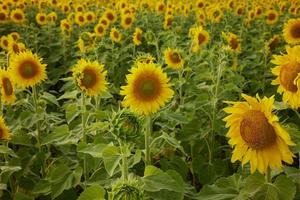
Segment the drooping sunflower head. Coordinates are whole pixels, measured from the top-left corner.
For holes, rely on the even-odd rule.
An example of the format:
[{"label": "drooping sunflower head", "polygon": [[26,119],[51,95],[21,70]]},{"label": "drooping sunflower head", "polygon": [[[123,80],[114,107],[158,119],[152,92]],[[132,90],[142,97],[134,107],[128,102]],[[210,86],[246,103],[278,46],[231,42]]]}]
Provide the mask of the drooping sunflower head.
[{"label": "drooping sunflower head", "polygon": [[10,72],[14,83],[18,86],[23,89],[30,87],[32,87],[40,83],[46,79],[47,78],[46,71],[46,64],[42,64],[41,59],[37,56],[39,55],[33,54],[30,50],[26,50],[19,53],[11,57],[10,64],[9,69],[10,67],[11,72]]},{"label": "drooping sunflower head", "polygon": [[0,77],[1,93],[1,97],[2,101],[6,104],[11,104],[15,102],[16,98],[14,91],[14,84],[12,80],[11,73],[9,71],[3,70],[1,68],[0,73]]},{"label": "drooping sunflower head", "polygon": [[136,28],[134,33],[133,36],[133,43],[137,46],[141,45],[142,43],[142,30],[140,28]]},{"label": "drooping sunflower head", "polygon": [[192,47],[193,52],[196,52],[206,45],[209,42],[210,38],[209,33],[201,27],[197,27],[192,30],[191,37],[192,35],[193,49]]},{"label": "drooping sunflower head", "polygon": [[12,22],[20,24],[24,22],[25,20],[25,15],[23,11],[24,10],[18,9],[16,9],[12,11],[10,15],[10,18]]},{"label": "drooping sunflower head", "polygon": [[224,111],[230,115],[223,119],[226,123],[226,126],[229,130],[226,136],[230,138],[228,143],[234,147],[233,154],[231,159],[232,163],[238,160],[242,162],[242,166],[250,161],[251,169],[251,173],[253,173],[257,170],[261,173],[265,174],[268,168],[275,169],[280,169],[282,166],[282,161],[291,164],[293,161],[293,155],[288,146],[294,145],[290,138],[289,134],[282,128],[278,121],[278,117],[272,113],[274,100],[274,96],[269,98],[265,97],[261,99],[259,96],[255,98],[243,94],[242,96],[247,102],[227,102],[233,105],[224,109]]},{"label": "drooping sunflower head", "polygon": [[228,33],[222,33],[222,36],[226,39],[228,46],[227,44],[227,48],[231,51],[239,53],[241,50],[241,44],[240,40],[236,34],[230,32]]},{"label": "drooping sunflower head", "polygon": [[10,139],[10,135],[11,135],[9,131],[9,129],[5,123],[5,122],[2,116],[0,116],[0,139],[4,140],[8,140]]},{"label": "drooping sunflower head", "polygon": [[272,73],[277,76],[275,80],[271,81],[273,85],[279,85],[277,92],[284,95],[282,97],[284,103],[286,103],[292,107],[292,108],[296,109],[300,107],[300,78],[299,80],[300,74],[300,57],[299,53],[300,49],[300,45],[292,47],[287,47],[286,52],[287,50],[287,54],[281,55],[275,55],[273,60],[271,62],[277,66],[272,69]]},{"label": "drooping sunflower head", "polygon": [[121,87],[121,95],[125,95],[123,102],[124,107],[129,107],[131,111],[141,115],[148,115],[157,112],[160,108],[164,106],[168,100],[172,98],[174,92],[170,87],[169,83],[169,79],[160,67],[153,63],[147,63],[149,64],[141,63],[137,63],[137,66],[132,68],[129,73],[126,77],[127,81],[127,85]]},{"label": "drooping sunflower head", "polygon": [[290,19],[286,24],[285,22],[283,33],[284,38],[287,43],[292,44],[296,44],[300,42],[300,18],[296,19]]},{"label": "drooping sunflower head", "polygon": [[46,13],[38,13],[36,16],[36,20],[37,24],[42,25],[46,25],[47,23],[47,17]]},{"label": "drooping sunflower head", "polygon": [[266,42],[265,47],[266,52],[271,53],[279,46],[281,39],[280,35],[274,35],[271,39]]},{"label": "drooping sunflower head", "polygon": [[101,94],[105,91],[107,90],[107,84],[106,77],[107,71],[104,70],[104,65],[100,64],[96,61],[91,62],[91,61],[86,60],[82,59],[77,62],[77,64],[73,67],[72,72],[73,70],[73,76],[76,82],[76,83],[83,92],[87,95],[92,96],[96,96]]},{"label": "drooping sunflower head", "polygon": [[279,16],[278,12],[274,10],[268,10],[266,13],[266,23],[269,25],[275,24],[278,20]]},{"label": "drooping sunflower head", "polygon": [[168,48],[164,51],[164,56],[166,64],[171,68],[177,70],[175,69],[179,69],[183,67],[184,63],[184,59],[183,59],[181,54],[179,50],[178,49],[174,49]]},{"label": "drooping sunflower head", "polygon": [[119,43],[121,41],[122,37],[122,36],[118,29],[114,28],[112,28],[110,34],[110,36],[111,40],[117,43]]},{"label": "drooping sunflower head", "polygon": [[120,180],[119,180],[113,184],[110,192],[109,193],[109,199],[112,200],[142,200],[145,198],[144,195],[144,190],[142,182],[139,181],[135,179],[134,179],[126,181]]}]

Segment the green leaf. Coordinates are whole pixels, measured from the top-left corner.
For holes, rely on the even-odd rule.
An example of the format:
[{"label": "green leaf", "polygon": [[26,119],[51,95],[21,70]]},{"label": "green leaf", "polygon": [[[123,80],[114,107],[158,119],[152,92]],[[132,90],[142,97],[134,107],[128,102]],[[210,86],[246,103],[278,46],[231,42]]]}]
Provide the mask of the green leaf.
[{"label": "green leaf", "polygon": [[104,162],[104,165],[107,172],[110,176],[113,176],[114,173],[116,168],[120,162],[121,158],[121,155],[118,148],[114,146],[108,146],[103,150],[102,154]]},{"label": "green leaf", "polygon": [[78,92],[79,91],[75,90],[73,91],[67,92],[65,93],[56,100],[69,99],[76,99]]},{"label": "green leaf", "polygon": [[62,126],[55,127],[53,131],[44,138],[42,140],[42,145],[52,144],[59,141],[60,142],[66,138],[69,134],[69,129],[67,125],[60,125]]},{"label": "green leaf", "polygon": [[83,192],[82,192],[77,200],[104,200],[105,192],[105,191],[102,187],[98,185],[93,185],[95,186],[92,186],[88,188]]},{"label": "green leaf", "polygon": [[235,175],[228,177],[224,177],[217,180],[214,184],[210,185],[205,185],[200,192],[198,196],[198,199],[213,200],[226,200],[235,199],[239,194],[239,186],[241,181],[241,177],[240,176],[235,174]]},{"label": "green leaf", "polygon": [[183,193],[184,189],[184,185],[183,181],[181,177],[176,171],[172,170],[168,170],[167,172],[163,172],[163,171],[151,165],[146,167],[145,171],[144,176],[142,179],[145,185],[145,190],[151,192],[156,192],[165,189],[165,190],[174,191],[179,193]]},{"label": "green leaf", "polygon": [[20,192],[17,192],[14,196],[14,200],[34,200],[34,197],[31,197],[27,195]]},{"label": "green leaf", "polygon": [[47,101],[56,105],[57,106],[59,106],[59,104],[56,98],[57,97],[47,92],[44,92],[42,96],[41,97]]},{"label": "green leaf", "polygon": [[66,105],[65,109],[66,111],[66,115],[67,123],[70,124],[75,118],[81,114],[81,111],[77,108],[77,104],[75,103],[71,104]]},{"label": "green leaf", "polygon": [[13,150],[6,146],[2,145],[0,147],[0,154],[7,154],[13,157],[17,157],[16,158],[18,157],[14,152]]},{"label": "green leaf", "polygon": [[109,145],[105,144],[98,144],[88,143],[90,144],[83,143],[79,143],[77,147],[77,152],[81,153],[88,154],[96,158],[102,158],[102,153],[104,149]]}]

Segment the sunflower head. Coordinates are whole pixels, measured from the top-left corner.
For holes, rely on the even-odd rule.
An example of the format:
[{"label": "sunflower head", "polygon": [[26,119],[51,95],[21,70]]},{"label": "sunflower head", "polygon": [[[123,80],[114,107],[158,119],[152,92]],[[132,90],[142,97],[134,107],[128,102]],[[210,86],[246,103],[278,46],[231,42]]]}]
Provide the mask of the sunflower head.
[{"label": "sunflower head", "polygon": [[118,29],[114,28],[112,28],[110,34],[110,36],[111,40],[117,43],[119,43],[121,41],[122,37],[122,36]]},{"label": "sunflower head", "polygon": [[134,15],[132,14],[124,14],[126,15],[122,15],[121,20],[121,26],[125,29],[129,29],[132,25],[134,21]]},{"label": "sunflower head", "polygon": [[18,9],[16,9],[12,11],[10,15],[10,20],[11,18],[12,22],[17,23],[19,24],[24,23],[25,19],[25,15],[23,11],[24,10]]},{"label": "sunflower head", "polygon": [[143,55],[139,55],[135,60],[134,65],[136,68],[138,63],[145,64],[154,63],[155,61],[155,59],[152,55],[148,54],[141,54]]},{"label": "sunflower head", "polygon": [[165,14],[164,23],[164,28],[165,30],[170,28],[172,25],[173,19],[173,15],[171,14],[167,14],[166,16]]},{"label": "sunflower head", "polygon": [[137,46],[141,45],[142,43],[142,30],[140,28],[136,28],[134,33],[133,36],[133,43]]},{"label": "sunflower head", "polygon": [[76,83],[83,92],[87,95],[92,96],[96,96],[102,94],[107,88],[107,84],[106,77],[107,71],[104,70],[104,65],[100,64],[96,61],[91,62],[91,61],[86,60],[82,59],[77,62],[77,64],[73,67],[72,72],[73,70],[73,76],[76,82]]},{"label": "sunflower head", "polygon": [[278,35],[274,35],[271,39],[266,42],[265,47],[266,52],[271,53],[278,47],[281,40],[281,37]]},{"label": "sunflower head", "polygon": [[109,192],[109,200],[140,200],[144,199],[144,191],[143,186],[141,182],[137,180],[131,180],[127,181],[119,180],[113,184],[112,187],[111,192]]},{"label": "sunflower head", "polygon": [[169,79],[160,67],[153,63],[143,64],[145,63],[137,63],[137,66],[132,68],[129,73],[126,77],[127,81],[127,85],[121,88],[121,95],[124,95],[123,105],[130,108],[130,110],[138,114],[147,115],[157,112],[160,108],[164,106],[167,101],[172,98],[174,92],[170,87],[169,83]]},{"label": "sunflower head", "polygon": [[75,15],[75,23],[79,25],[80,26],[84,26],[86,24],[86,20],[84,15],[85,14],[81,12],[77,12]]},{"label": "sunflower head", "polygon": [[284,38],[287,43],[292,44],[296,44],[300,42],[300,18],[296,19],[290,19],[286,24],[285,22],[283,33]]},{"label": "sunflower head", "polygon": [[95,13],[91,11],[89,11],[84,14],[85,20],[87,23],[93,23],[95,20]]},{"label": "sunflower head", "polygon": [[269,10],[268,12],[267,10],[266,17],[266,23],[269,25],[275,24],[278,20],[279,16],[278,12],[274,10]]},{"label": "sunflower head", "polygon": [[300,78],[299,80],[300,74],[300,62],[299,56],[300,46],[295,46],[293,47],[287,47],[286,52],[287,50],[287,54],[281,55],[275,55],[273,60],[271,62],[277,65],[277,66],[272,69],[272,73],[277,76],[275,80],[271,81],[273,85],[279,85],[278,89],[278,93],[283,94],[282,98],[285,103],[289,104],[292,108],[296,109],[300,107]]},{"label": "sunflower head", "polygon": [[36,16],[36,20],[37,24],[42,25],[46,25],[47,23],[47,17],[46,13],[38,13]]},{"label": "sunflower head", "polygon": [[281,126],[278,121],[278,117],[272,113],[274,100],[274,96],[269,98],[265,97],[261,99],[259,96],[255,98],[243,94],[242,96],[247,102],[227,102],[233,105],[224,109],[224,111],[230,115],[223,119],[225,120],[227,129],[229,126],[230,128],[226,136],[229,137],[229,144],[234,147],[233,154],[231,160],[233,162],[240,160],[243,165],[250,161],[251,169],[251,173],[253,173],[257,170],[261,173],[265,173],[268,168],[275,169],[280,169],[282,166],[282,161],[291,164],[293,161],[293,155],[288,146],[294,144],[291,140],[289,135]]},{"label": "sunflower head", "polygon": [[179,50],[177,49],[173,49],[169,48],[164,51],[164,56],[166,64],[171,68],[177,70],[175,69],[179,69],[183,67],[184,63],[184,59],[183,59],[181,54]]},{"label": "sunflower head", "polygon": [[111,9],[107,9],[104,14],[105,18],[111,23],[114,23],[117,19],[117,15],[115,11]]},{"label": "sunflower head", "polygon": [[198,28],[193,28],[190,33],[192,38],[192,42],[193,48],[192,47],[193,52],[196,52],[206,45],[209,42],[210,38],[209,33],[201,27],[196,27]]},{"label": "sunflower head", "polygon": [[102,38],[104,36],[106,31],[106,27],[102,24],[100,24],[98,23],[94,28],[95,35],[99,38]]},{"label": "sunflower head", "polygon": [[7,12],[3,10],[1,10],[0,13],[0,24],[6,23],[9,19],[9,16]]},{"label": "sunflower head", "polygon": [[30,87],[32,87],[40,83],[46,79],[47,78],[46,71],[46,64],[42,64],[40,58],[35,54],[34,54],[29,50],[25,50],[11,57],[10,64],[9,69],[10,67],[11,72],[10,72],[14,83],[16,83],[20,88],[24,89]]},{"label": "sunflower head", "polygon": [[226,39],[228,46],[227,44],[227,49],[229,49],[231,51],[239,53],[241,50],[241,45],[240,40],[237,35],[234,34],[234,33],[228,32],[230,33],[222,33],[222,36]]},{"label": "sunflower head", "polygon": [[4,140],[8,140],[10,139],[10,135],[11,135],[9,131],[9,129],[5,123],[5,122],[2,116],[0,116],[0,139]]},{"label": "sunflower head", "polygon": [[3,102],[7,104],[11,104],[15,102],[16,98],[14,91],[14,84],[12,80],[11,73],[8,71],[4,70],[0,70],[0,76],[1,94],[1,98]]}]

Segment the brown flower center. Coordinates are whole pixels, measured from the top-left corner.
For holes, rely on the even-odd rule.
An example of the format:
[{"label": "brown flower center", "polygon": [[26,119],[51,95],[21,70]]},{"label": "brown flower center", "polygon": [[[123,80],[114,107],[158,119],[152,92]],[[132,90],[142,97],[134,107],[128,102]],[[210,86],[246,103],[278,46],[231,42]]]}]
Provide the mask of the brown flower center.
[{"label": "brown flower center", "polygon": [[92,21],[93,19],[92,15],[88,15],[87,18],[88,21]]},{"label": "brown flower center", "polygon": [[42,22],[44,22],[46,18],[44,17],[46,16],[40,16],[40,19],[38,19]]},{"label": "brown flower center", "polygon": [[172,25],[172,20],[173,19],[169,18],[167,19],[167,23],[166,23],[168,27]]},{"label": "brown flower center", "polygon": [[272,21],[275,20],[276,16],[276,14],[272,13],[271,12],[268,16],[268,20]]},{"label": "brown flower center", "polygon": [[136,37],[137,41],[141,41],[142,40],[142,36],[141,33],[138,32],[136,35]]},{"label": "brown flower center", "polygon": [[256,110],[250,110],[244,114],[243,120],[241,122],[240,127],[240,131],[242,139],[247,143],[247,145],[254,149],[262,149],[271,145],[275,143],[276,141],[276,133],[273,127],[268,121],[264,114],[260,111]]},{"label": "brown flower center", "polygon": [[98,33],[102,34],[104,31],[103,27],[101,26],[100,25],[97,29]]},{"label": "brown flower center", "polygon": [[29,60],[28,61],[24,61],[24,62],[20,64],[19,68],[19,72],[22,77],[22,78],[26,79],[30,79],[34,77],[38,74],[38,65],[37,67],[36,63],[33,62]]},{"label": "brown flower center", "polygon": [[151,75],[146,74],[137,78],[137,79],[134,84],[134,93],[136,97],[140,99],[145,101],[149,101],[153,100],[158,97],[161,91],[161,88],[159,80],[153,75],[155,74]]},{"label": "brown flower center", "polygon": [[5,13],[0,13],[0,21],[2,21],[6,20],[6,16]]},{"label": "brown flower center", "polygon": [[113,32],[114,38],[118,39],[119,37],[119,33],[116,31]]},{"label": "brown flower center", "polygon": [[237,13],[238,15],[242,15],[243,13],[243,9],[242,8],[238,8]]},{"label": "brown flower center", "polygon": [[229,43],[231,48],[234,50],[236,50],[238,48],[239,44],[239,43],[236,38],[231,38]]},{"label": "brown flower center", "polygon": [[114,16],[112,13],[108,12],[106,15],[107,19],[110,19],[108,20],[113,21],[115,17]]},{"label": "brown flower center", "polygon": [[129,17],[128,16],[125,20],[125,24],[128,25],[130,25],[132,23],[132,19]]},{"label": "brown flower center", "polygon": [[279,42],[279,38],[277,37],[275,37],[269,44],[268,46],[270,50],[273,50],[278,46]]},{"label": "brown flower center", "polygon": [[280,81],[282,86],[287,90],[294,93],[298,91],[297,85],[294,84],[294,82],[300,72],[300,63],[294,62],[296,63],[289,64],[282,67],[280,73]]},{"label": "brown flower center", "polygon": [[18,20],[22,20],[23,19],[23,15],[19,13],[15,13],[14,16],[14,18]]},{"label": "brown flower center", "polygon": [[92,88],[97,82],[97,77],[94,71],[90,69],[85,69],[83,72],[83,78],[81,80],[81,84],[86,88]]},{"label": "brown flower center", "polygon": [[293,38],[300,38],[300,23],[296,23],[298,24],[293,25],[291,28],[290,32]]},{"label": "brown flower center", "polygon": [[11,81],[7,78],[3,78],[2,80],[2,84],[4,91],[7,96],[9,96],[13,94],[13,87]]},{"label": "brown flower center", "polygon": [[176,52],[170,54],[170,58],[172,62],[173,63],[177,63],[175,64],[180,63],[181,59],[180,55]]},{"label": "brown flower center", "polygon": [[199,33],[198,36],[198,45],[201,45],[206,39],[206,38],[203,34]]},{"label": "brown flower center", "polygon": [[14,52],[15,53],[19,53],[20,49],[18,45],[19,44],[14,43],[12,47]]},{"label": "brown flower center", "polygon": [[84,17],[83,16],[79,16],[79,18],[78,18],[80,22],[84,22]]},{"label": "brown flower center", "polygon": [[164,5],[162,4],[160,5],[159,5],[158,9],[159,11],[163,11],[164,9]]},{"label": "brown flower center", "polygon": [[0,126],[0,139],[3,139],[4,137],[4,131]]}]

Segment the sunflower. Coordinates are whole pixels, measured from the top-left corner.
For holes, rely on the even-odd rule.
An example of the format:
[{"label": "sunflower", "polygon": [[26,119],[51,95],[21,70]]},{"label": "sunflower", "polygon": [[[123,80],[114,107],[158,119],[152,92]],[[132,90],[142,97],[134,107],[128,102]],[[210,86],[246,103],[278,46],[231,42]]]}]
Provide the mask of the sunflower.
[{"label": "sunflower", "polygon": [[123,105],[130,108],[133,112],[143,115],[148,115],[157,112],[160,108],[164,106],[167,101],[172,98],[174,92],[170,87],[169,83],[169,79],[160,67],[155,64],[150,62],[149,64],[143,63],[137,63],[137,66],[132,68],[130,71],[131,73],[126,76],[127,81],[127,85],[121,87],[121,95],[125,95],[123,102]]},{"label": "sunflower", "polygon": [[87,32],[83,32],[80,36],[80,38],[78,40],[78,46],[79,48],[81,53],[87,53],[92,51],[93,49],[94,51],[95,43],[95,34],[93,33]]},{"label": "sunflower", "polygon": [[263,10],[261,6],[257,6],[255,9],[255,14],[258,19],[260,16],[262,16],[263,12]]},{"label": "sunflower", "polygon": [[13,85],[11,74],[7,71],[1,69],[0,72],[0,76],[1,94],[1,98],[3,102],[7,104],[11,104],[15,102],[16,98],[15,94],[14,93],[14,83]]},{"label": "sunflower", "polygon": [[110,22],[109,21],[107,18],[103,17],[102,16],[99,20],[98,24],[102,24],[106,29],[108,27]]},{"label": "sunflower", "polygon": [[193,41],[192,45],[194,46],[192,48],[193,52],[196,52],[203,47],[209,42],[210,38],[209,33],[201,27],[196,27],[198,28],[193,28],[191,32],[191,36]]},{"label": "sunflower", "polygon": [[99,95],[105,91],[107,90],[107,83],[106,79],[107,71],[104,70],[104,66],[96,61],[90,62],[92,61],[82,59],[77,62],[77,63],[72,70],[73,72],[73,76],[75,79],[77,84],[83,92],[90,96],[95,96]]},{"label": "sunflower", "polygon": [[11,39],[8,41],[10,41],[9,44],[8,49],[7,49],[9,53],[13,54],[17,54],[21,52],[26,50],[25,44],[20,42],[17,42]]},{"label": "sunflower", "polygon": [[272,63],[278,65],[272,69],[272,73],[278,77],[274,80],[272,82],[273,85],[279,85],[278,89],[278,93],[283,94],[283,102],[288,104],[294,109],[299,108],[300,106],[300,78],[299,80],[300,74],[300,62],[299,58],[300,58],[299,52],[300,50],[300,46],[296,46],[292,47],[288,47],[286,48],[287,54],[283,55],[275,55],[273,60],[271,61]]},{"label": "sunflower", "polygon": [[296,44],[300,42],[300,18],[296,19],[290,19],[286,24],[285,22],[283,33],[284,38],[287,43],[292,44]]},{"label": "sunflower", "polygon": [[242,162],[242,166],[250,161],[251,169],[251,173],[253,173],[257,170],[261,173],[265,174],[268,168],[275,169],[280,169],[282,166],[282,161],[291,164],[293,161],[293,154],[289,149],[288,145],[294,145],[290,138],[289,134],[282,128],[278,121],[278,117],[272,113],[272,109],[274,101],[274,96],[269,98],[265,97],[261,99],[258,95],[256,100],[255,98],[242,94],[242,96],[247,102],[227,102],[233,105],[224,109],[225,112],[231,114],[223,119],[226,123],[226,127],[230,127],[230,128],[226,136],[230,138],[228,143],[234,147],[233,154],[231,159],[232,163],[238,160]]},{"label": "sunflower", "polygon": [[231,51],[239,53],[241,50],[241,45],[240,40],[237,35],[234,34],[234,33],[228,32],[230,33],[222,33],[223,37],[227,40],[228,45],[227,48]]},{"label": "sunflower", "polygon": [[105,34],[106,30],[106,26],[105,28],[102,24],[97,24],[94,28],[95,35],[100,38],[102,38]]},{"label": "sunflower", "polygon": [[270,53],[275,50],[276,46],[277,48],[279,44],[281,39],[279,35],[274,35],[271,39],[266,42],[265,46],[265,50],[269,53]]},{"label": "sunflower", "polygon": [[9,39],[7,36],[3,36],[1,37],[1,41],[0,45],[2,49],[7,50],[8,50],[10,40]]},{"label": "sunflower", "polygon": [[20,88],[24,89],[25,88],[34,86],[45,80],[47,78],[46,71],[46,64],[42,64],[40,58],[35,54],[34,54],[29,50],[28,50],[21,52],[11,57],[10,64],[9,68],[11,69],[11,73],[14,84],[15,82]]},{"label": "sunflower", "polygon": [[157,2],[156,7],[156,11],[158,14],[162,14],[165,10],[165,6],[164,2]]},{"label": "sunflower", "polygon": [[115,12],[116,11],[114,11],[111,9],[107,9],[104,13],[104,15],[108,21],[112,24],[113,23],[117,20],[117,16]]},{"label": "sunflower", "polygon": [[134,20],[134,15],[130,14],[125,14],[127,15],[122,15],[121,20],[121,26],[125,29],[129,29],[131,27]]},{"label": "sunflower", "polygon": [[10,134],[9,129],[5,123],[5,122],[2,116],[0,116],[0,139],[7,140],[11,139],[10,138]]},{"label": "sunflower", "polygon": [[79,25],[80,26],[84,26],[86,24],[86,20],[84,15],[85,14],[81,12],[77,12],[75,15],[75,23]]},{"label": "sunflower", "polygon": [[118,29],[114,28],[112,28],[110,32],[110,37],[113,42],[119,43],[121,41],[122,37],[122,36]]},{"label": "sunflower", "polygon": [[9,16],[7,12],[3,10],[0,10],[0,23],[5,23],[9,20]]},{"label": "sunflower", "polygon": [[136,28],[134,33],[133,36],[133,41],[134,45],[138,46],[142,44],[142,30],[140,28]]},{"label": "sunflower", "polygon": [[20,37],[19,33],[15,32],[13,32],[9,34],[8,37],[10,38],[11,37],[14,41],[18,41],[20,38]]},{"label": "sunflower", "polygon": [[62,19],[64,20],[61,20],[60,24],[60,28],[62,32],[63,33],[68,36],[69,36],[72,30],[72,27],[70,23],[67,19]]},{"label": "sunflower", "polygon": [[136,58],[134,63],[134,67],[137,67],[137,64],[140,63],[145,64],[154,63],[155,61],[155,59],[152,55],[148,54],[144,54],[140,55]]},{"label": "sunflower", "polygon": [[184,63],[184,59],[183,59],[181,54],[178,49],[174,49],[168,48],[164,51],[164,56],[166,64],[171,68],[177,70],[175,69],[179,69],[183,67]]},{"label": "sunflower", "polygon": [[52,12],[47,15],[47,19],[51,24],[55,24],[56,20],[57,20],[57,16],[56,12]]},{"label": "sunflower", "polygon": [[16,9],[12,11],[10,15],[10,20],[11,18],[12,22],[17,23],[23,23],[25,20],[25,16],[24,12],[20,9]]},{"label": "sunflower", "polygon": [[46,13],[38,13],[36,16],[36,20],[37,24],[42,25],[46,25],[47,23],[47,17]]},{"label": "sunflower", "polygon": [[269,25],[275,24],[278,20],[279,15],[277,11],[273,10],[270,10],[266,12],[266,23]]},{"label": "sunflower", "polygon": [[165,30],[170,28],[172,25],[173,20],[173,16],[169,14],[167,14],[166,16],[165,14],[164,21],[164,25],[163,25]]},{"label": "sunflower", "polygon": [[86,12],[84,16],[85,16],[85,19],[87,23],[94,23],[95,19],[95,13],[91,11],[87,11],[89,12]]}]

